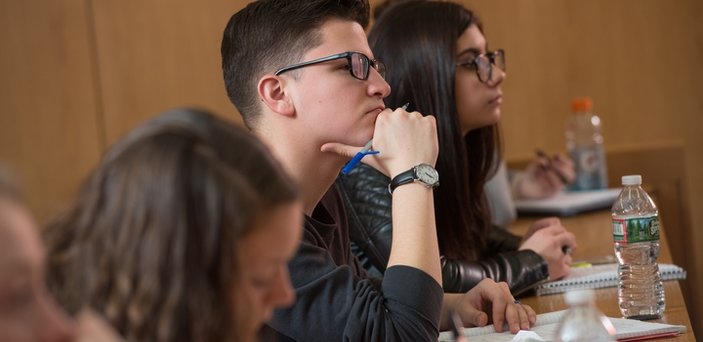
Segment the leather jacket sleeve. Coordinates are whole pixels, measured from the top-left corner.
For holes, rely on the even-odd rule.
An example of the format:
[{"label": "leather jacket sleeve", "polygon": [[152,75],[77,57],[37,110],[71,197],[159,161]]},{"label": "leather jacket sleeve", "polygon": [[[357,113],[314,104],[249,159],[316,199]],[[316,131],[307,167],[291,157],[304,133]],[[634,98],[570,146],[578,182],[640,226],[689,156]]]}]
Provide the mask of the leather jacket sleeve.
[{"label": "leather jacket sleeve", "polygon": [[[385,270],[390,253],[392,237],[391,204],[392,197],[388,191],[389,178],[369,166],[362,164],[348,174],[338,177],[337,181],[340,185],[341,194],[349,215],[350,225],[350,238],[352,242],[352,250],[362,265],[372,275],[381,275]],[[486,277],[507,282],[511,290],[515,294],[529,289],[541,281],[548,278],[547,264],[539,255],[531,251],[516,251],[522,238],[494,226],[488,239],[488,249],[494,255],[477,261],[463,261],[442,259],[443,286],[445,292],[466,292]]]},{"label": "leather jacket sleeve", "polygon": [[478,261],[471,261],[449,260],[442,258],[442,274],[444,291],[450,293],[462,293],[469,290],[485,278],[490,278],[497,282],[506,282],[512,294],[517,295],[529,289],[548,278],[548,268],[546,262],[536,252],[529,250],[504,252],[491,257],[483,258]]}]

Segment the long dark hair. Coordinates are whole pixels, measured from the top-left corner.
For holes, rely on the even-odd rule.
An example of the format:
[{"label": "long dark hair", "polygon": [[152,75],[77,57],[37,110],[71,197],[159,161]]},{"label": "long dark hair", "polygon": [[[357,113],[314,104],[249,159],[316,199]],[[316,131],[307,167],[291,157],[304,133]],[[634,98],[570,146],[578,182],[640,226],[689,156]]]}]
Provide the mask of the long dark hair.
[{"label": "long dark hair", "polygon": [[462,136],[456,105],[455,80],[455,52],[458,38],[470,25],[475,24],[481,29],[481,25],[471,11],[456,3],[432,1],[408,1],[391,6],[381,15],[370,31],[369,40],[374,56],[388,65],[387,80],[393,92],[385,99],[387,107],[396,108],[409,101],[411,110],[417,110],[426,115],[434,115],[437,121],[440,150],[437,165],[442,185],[435,191],[436,217],[440,250],[445,257],[469,260],[474,260],[486,252],[485,237],[490,226],[490,213],[484,193],[484,184],[494,171],[494,159],[499,158],[500,143],[497,125],[472,130],[466,136]]},{"label": "long dark hair", "polygon": [[151,341],[222,341],[238,339],[232,294],[237,278],[236,246],[239,239],[255,228],[251,223],[267,209],[296,201],[297,193],[292,182],[264,146],[249,133],[211,114],[196,110],[174,110],[161,115],[130,132],[112,147],[89,177],[68,211],[48,225],[45,236],[49,258],[49,285],[61,304],[73,313],[86,305],[98,311],[128,340]]}]

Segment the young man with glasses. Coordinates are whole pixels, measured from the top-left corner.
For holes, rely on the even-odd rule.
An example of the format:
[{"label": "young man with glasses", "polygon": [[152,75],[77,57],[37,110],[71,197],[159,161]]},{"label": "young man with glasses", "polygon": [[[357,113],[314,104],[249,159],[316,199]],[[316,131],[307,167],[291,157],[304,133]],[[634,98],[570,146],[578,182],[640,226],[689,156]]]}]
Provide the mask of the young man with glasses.
[{"label": "young man with glasses", "polygon": [[[363,29],[368,22],[368,2],[357,0],[262,0],[251,3],[232,17],[225,30],[222,44],[223,72],[228,95],[239,110],[245,124],[267,144],[299,185],[305,209],[304,236],[298,252],[290,264],[290,275],[298,299],[291,308],[276,311],[267,328],[281,340],[319,341],[358,340],[381,341],[403,341],[436,340],[440,323],[448,328],[447,311],[456,311],[467,325],[485,325],[489,314],[500,329],[507,320],[512,331],[528,327],[535,314],[529,307],[517,305],[504,284],[500,285],[488,280],[463,295],[443,296],[433,204],[433,188],[438,185],[433,166],[437,158],[438,144],[434,118],[401,109],[386,109],[382,100],[391,92],[383,77],[384,65],[373,58]],[[394,178],[393,193],[394,236],[388,269],[383,279],[368,278],[350,251],[347,216],[337,190],[333,183],[343,165],[371,139],[379,155],[366,157],[363,161]]]}]

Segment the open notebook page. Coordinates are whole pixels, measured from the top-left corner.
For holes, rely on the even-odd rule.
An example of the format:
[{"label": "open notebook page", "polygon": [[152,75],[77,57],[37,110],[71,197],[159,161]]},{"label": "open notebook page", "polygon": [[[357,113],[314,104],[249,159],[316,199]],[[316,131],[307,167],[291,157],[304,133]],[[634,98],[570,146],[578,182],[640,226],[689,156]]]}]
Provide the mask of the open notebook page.
[{"label": "open notebook page", "polygon": [[[616,330],[616,338],[620,341],[632,341],[641,339],[648,336],[651,337],[663,334],[676,334],[686,332],[687,327],[679,325],[673,325],[618,318],[608,317],[613,324]],[[538,315],[536,324],[530,329],[545,341],[554,341],[559,323],[565,314],[566,310],[552,312]],[[504,329],[504,333],[496,333],[492,324],[485,327],[469,328],[465,328],[464,332],[470,341],[475,342],[511,342],[517,336]],[[450,332],[442,332],[439,337],[439,341],[454,341]]]}]

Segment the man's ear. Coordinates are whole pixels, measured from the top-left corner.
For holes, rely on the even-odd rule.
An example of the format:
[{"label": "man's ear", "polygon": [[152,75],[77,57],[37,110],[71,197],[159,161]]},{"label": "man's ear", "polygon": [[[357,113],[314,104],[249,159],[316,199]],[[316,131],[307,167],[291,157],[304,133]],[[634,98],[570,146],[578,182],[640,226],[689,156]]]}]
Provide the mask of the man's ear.
[{"label": "man's ear", "polygon": [[286,116],[294,116],[295,110],[292,100],[285,90],[285,80],[279,77],[271,75],[266,75],[260,79],[258,85],[258,94],[262,102],[271,110],[276,113]]}]

